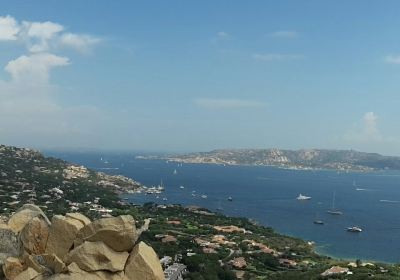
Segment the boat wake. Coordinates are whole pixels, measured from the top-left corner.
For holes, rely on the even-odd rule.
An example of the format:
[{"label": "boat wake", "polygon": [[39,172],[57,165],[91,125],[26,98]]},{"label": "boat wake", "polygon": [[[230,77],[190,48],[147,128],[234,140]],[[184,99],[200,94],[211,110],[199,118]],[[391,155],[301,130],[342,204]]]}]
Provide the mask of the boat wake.
[{"label": "boat wake", "polygon": [[378,201],[381,201],[379,202],[386,203],[400,203],[400,201],[392,200],[387,200],[383,199]]}]

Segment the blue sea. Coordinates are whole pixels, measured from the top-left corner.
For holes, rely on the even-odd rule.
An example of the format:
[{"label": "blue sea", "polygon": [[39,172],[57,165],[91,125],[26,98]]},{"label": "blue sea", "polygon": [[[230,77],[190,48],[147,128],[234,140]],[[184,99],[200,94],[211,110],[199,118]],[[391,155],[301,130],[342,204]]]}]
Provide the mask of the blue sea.
[{"label": "blue sea", "polygon": [[[180,164],[158,160],[141,160],[130,154],[63,153],[47,152],[47,154],[111,174],[121,174],[132,178],[148,186],[160,184],[161,179],[167,190],[158,198],[154,195],[135,194],[126,196],[130,202],[137,204],[152,201],[159,203],[178,203],[184,205],[197,205],[232,216],[240,216],[250,218],[281,233],[315,242],[317,251],[323,254],[348,259],[374,260],[394,263],[400,261],[400,172],[387,171],[372,173],[339,173],[335,171],[313,171],[287,170],[270,167],[228,166],[205,164]],[[332,206],[334,192],[335,194],[335,207],[344,213],[340,216],[333,216],[326,213]],[[350,226],[359,226],[364,230],[360,233],[350,233],[345,230]],[[300,193],[313,198],[308,201],[299,201],[295,199]],[[324,220],[325,225],[316,225],[312,222],[316,219]],[[227,201],[230,195],[234,201]],[[206,199],[200,195],[207,195]],[[163,201],[164,196],[168,201]]]}]

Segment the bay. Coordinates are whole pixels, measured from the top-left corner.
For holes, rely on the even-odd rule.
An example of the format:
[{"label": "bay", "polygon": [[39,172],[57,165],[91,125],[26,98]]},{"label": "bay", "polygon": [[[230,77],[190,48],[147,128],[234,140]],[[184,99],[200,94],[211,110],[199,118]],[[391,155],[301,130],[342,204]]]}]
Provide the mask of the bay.
[{"label": "bay", "polygon": [[[46,154],[87,166],[96,170],[112,174],[120,174],[133,178],[147,186],[158,185],[162,180],[166,190],[158,198],[154,195],[137,194],[124,196],[131,202],[137,204],[153,201],[160,204],[167,203],[176,203],[184,205],[197,205],[232,216],[238,216],[250,218],[281,233],[316,242],[316,250],[323,254],[343,258],[381,261],[394,263],[400,261],[400,172],[389,171],[366,173],[344,173],[328,170],[311,171],[307,170],[289,170],[270,167],[240,166],[229,166],[206,164],[179,164],[162,160],[147,160],[135,159],[133,154],[71,153],[48,152]],[[335,193],[335,207],[344,213],[338,217],[325,212],[332,207],[333,193]],[[345,228],[357,225],[364,230],[360,233],[348,233]],[[307,201],[299,201],[295,199],[300,193],[313,198]],[[316,225],[312,222],[316,219],[324,220],[325,225]],[[232,201],[228,201],[228,196],[232,196]],[[201,198],[204,194],[208,198]]]}]

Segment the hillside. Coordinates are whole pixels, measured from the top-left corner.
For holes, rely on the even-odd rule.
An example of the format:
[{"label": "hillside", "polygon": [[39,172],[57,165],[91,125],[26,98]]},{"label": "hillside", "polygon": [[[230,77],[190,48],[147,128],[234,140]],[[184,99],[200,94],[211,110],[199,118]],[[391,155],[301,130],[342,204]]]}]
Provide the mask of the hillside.
[{"label": "hillside", "polygon": [[[127,271],[123,266],[124,261],[113,261],[109,250],[101,244],[87,244],[81,248],[81,235],[87,236],[87,241],[93,243],[99,241],[107,244],[109,232],[108,228],[119,228],[118,221],[134,220],[134,227],[138,229],[134,244],[148,244],[153,248],[160,260],[167,280],[172,280],[177,275],[184,274],[184,279],[199,280],[240,279],[326,279],[332,275],[338,279],[365,279],[374,274],[376,279],[400,279],[400,270],[398,265],[376,264],[338,260],[316,254],[312,243],[297,238],[281,235],[270,228],[258,225],[245,218],[229,217],[194,206],[184,207],[177,205],[158,205],[150,202],[142,206],[134,206],[120,200],[119,193],[137,189],[143,186],[133,180],[122,176],[111,176],[93,171],[84,167],[73,165],[61,160],[45,157],[37,151],[12,147],[0,146],[0,215],[0,264],[6,263],[2,270],[8,275],[16,275],[25,270],[24,277],[14,279],[43,279],[43,267],[51,269],[50,274],[61,273],[58,277],[48,279],[82,279],[80,275],[96,274],[91,279],[131,279],[118,277]],[[52,244],[51,250],[56,253],[61,248],[68,257],[61,262],[45,254],[40,258],[40,267],[33,260],[38,260],[34,250],[42,248],[41,254],[48,251],[48,244]],[[33,237],[43,233],[42,226],[49,229],[48,238],[52,235],[52,228],[58,228],[55,240],[42,243],[42,247],[35,245],[43,239]],[[78,225],[83,231],[70,239],[74,246],[64,244],[64,238],[70,234],[66,224]],[[22,240],[28,255],[18,252],[18,240]],[[30,220],[34,215],[29,214],[32,209],[41,216],[39,220]],[[122,251],[123,255],[133,254],[132,245]],[[90,252],[96,250],[97,261],[90,261]],[[156,264],[147,266],[149,270],[160,265]],[[76,278],[68,278],[70,274],[77,274]],[[145,246],[139,245],[146,251],[152,251]],[[26,203],[33,203],[37,206],[27,206]],[[24,230],[25,225],[29,225],[30,230]],[[10,260],[6,258],[11,255],[16,257]],[[20,219],[21,215],[29,219]],[[95,239],[97,230],[99,239]],[[112,271],[114,278],[109,278]]]},{"label": "hillside", "polygon": [[400,157],[386,156],[374,153],[367,153],[350,150],[327,150],[321,149],[299,150],[261,149],[222,149],[209,152],[192,153],[181,155],[174,155],[165,157],[166,159],[179,162],[192,163],[208,163],[234,165],[246,165],[273,166],[285,168],[302,169],[323,169],[367,171],[388,169],[393,170],[400,170]]},{"label": "hillside", "polygon": [[141,184],[129,178],[122,176],[113,176],[98,172],[93,171],[84,167],[71,164],[59,159],[45,157],[40,153],[34,150],[0,145],[0,213],[8,213],[13,211],[25,203],[34,203],[44,209],[47,214],[62,214],[68,211],[80,211],[87,212],[92,209],[90,216],[93,216],[107,213],[109,208],[115,207],[118,201],[115,198],[118,193],[133,191],[141,187]]}]

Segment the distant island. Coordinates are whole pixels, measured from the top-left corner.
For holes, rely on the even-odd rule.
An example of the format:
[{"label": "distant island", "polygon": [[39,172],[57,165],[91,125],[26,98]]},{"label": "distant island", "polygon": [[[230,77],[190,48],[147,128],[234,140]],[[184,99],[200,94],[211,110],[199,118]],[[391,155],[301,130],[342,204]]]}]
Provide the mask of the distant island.
[{"label": "distant island", "polygon": [[[203,152],[175,155],[171,155],[160,157],[167,160],[184,163],[204,163],[215,164],[238,165],[265,166],[271,166],[290,169],[298,169],[302,170],[313,169],[329,169],[341,171],[360,171],[364,172],[382,170],[400,170],[400,157],[390,156],[385,156],[375,153],[368,153],[351,150],[304,149],[300,150],[266,149],[219,149],[208,152]],[[153,157],[138,157],[141,158],[155,158]]]}]

